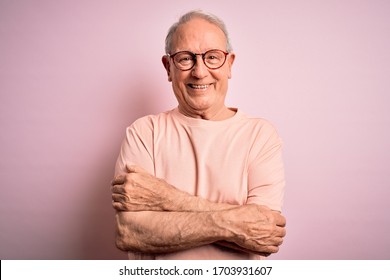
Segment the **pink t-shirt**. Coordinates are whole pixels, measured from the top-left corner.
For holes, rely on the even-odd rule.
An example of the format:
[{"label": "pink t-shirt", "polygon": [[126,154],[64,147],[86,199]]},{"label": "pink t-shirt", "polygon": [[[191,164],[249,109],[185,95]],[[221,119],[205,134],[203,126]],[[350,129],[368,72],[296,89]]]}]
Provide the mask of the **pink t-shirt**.
[{"label": "pink t-shirt", "polygon": [[[127,130],[116,165],[116,175],[126,171],[126,164],[133,164],[138,165],[157,177],[162,178],[175,187],[194,195],[202,197],[214,202],[222,202],[240,205],[254,203],[267,206],[275,210],[281,211],[285,184],[283,163],[281,152],[282,142],[275,129],[269,122],[263,119],[247,117],[239,109],[233,117],[222,121],[212,121],[187,117],[183,115],[176,109],[156,115],[146,116],[135,121]],[[129,258],[134,259],[146,258],[163,259],[259,259],[260,256],[234,251],[213,244],[169,254],[147,255],[129,253]]]}]

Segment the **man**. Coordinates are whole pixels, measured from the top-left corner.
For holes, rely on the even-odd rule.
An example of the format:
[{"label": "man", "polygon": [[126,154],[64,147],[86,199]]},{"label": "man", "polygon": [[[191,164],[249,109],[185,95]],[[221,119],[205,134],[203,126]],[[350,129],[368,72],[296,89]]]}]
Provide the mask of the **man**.
[{"label": "man", "polygon": [[266,120],[248,117],[239,110],[224,106],[235,55],[232,51],[226,29],[223,23],[217,17],[198,11],[192,11],[181,17],[179,21],[170,28],[166,40],[166,54],[162,60],[178,103],[178,107],[162,114],[144,117],[136,121],[128,128],[116,166],[116,175],[112,183],[113,206],[117,211],[116,215],[118,248],[129,252],[129,259],[258,259],[278,251],[285,235],[285,218],[280,214],[284,188],[284,177],[281,153],[281,141],[274,128]]}]

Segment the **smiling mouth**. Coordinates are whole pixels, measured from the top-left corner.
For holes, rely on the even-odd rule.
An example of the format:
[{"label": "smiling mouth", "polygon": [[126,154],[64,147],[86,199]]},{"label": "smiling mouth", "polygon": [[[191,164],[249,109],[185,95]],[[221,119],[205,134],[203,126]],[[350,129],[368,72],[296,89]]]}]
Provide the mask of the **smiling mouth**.
[{"label": "smiling mouth", "polygon": [[206,89],[211,85],[207,84],[188,84],[189,87],[193,89],[199,89],[204,90]]}]

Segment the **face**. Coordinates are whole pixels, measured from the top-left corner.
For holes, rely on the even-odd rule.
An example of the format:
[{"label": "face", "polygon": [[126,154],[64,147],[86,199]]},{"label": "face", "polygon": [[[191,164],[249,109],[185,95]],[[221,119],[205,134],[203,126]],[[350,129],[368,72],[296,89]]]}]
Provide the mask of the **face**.
[{"label": "face", "polygon": [[[234,59],[234,54],[228,54],[225,64],[221,68],[213,70],[207,68],[200,56],[197,56],[196,64],[191,70],[185,71],[178,70],[169,56],[164,56],[162,60],[168,74],[168,80],[172,82],[172,87],[179,104],[179,110],[184,114],[191,117],[211,119],[215,116],[220,116],[229,111],[224,104],[226,95],[228,88],[228,81],[231,77],[231,69]],[[194,53],[203,53],[211,49],[218,49],[226,51],[226,39],[224,33],[215,25],[203,19],[195,18],[184,24],[179,27],[173,36],[172,44],[173,48],[171,54],[181,51],[190,51]]]}]

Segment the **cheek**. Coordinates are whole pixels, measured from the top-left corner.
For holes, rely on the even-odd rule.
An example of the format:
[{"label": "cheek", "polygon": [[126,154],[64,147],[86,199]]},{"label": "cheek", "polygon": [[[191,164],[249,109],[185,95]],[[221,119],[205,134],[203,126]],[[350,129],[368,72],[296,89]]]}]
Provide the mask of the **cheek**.
[{"label": "cheek", "polygon": [[176,76],[177,77],[172,77],[172,88],[174,93],[176,97],[176,98],[183,99],[183,98],[186,94],[186,86],[183,80],[183,79],[180,78]]},{"label": "cheek", "polygon": [[226,87],[228,83],[228,79],[230,79],[230,74],[225,71],[223,72],[217,74],[219,75],[215,75],[214,78],[216,80],[219,87]]},{"label": "cheek", "polygon": [[172,73],[171,75],[171,79],[174,86],[174,87],[181,88],[185,87],[186,82],[185,84],[186,77],[183,74],[185,73]]}]

